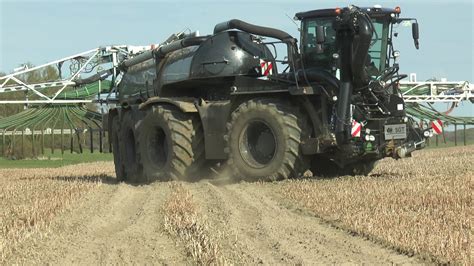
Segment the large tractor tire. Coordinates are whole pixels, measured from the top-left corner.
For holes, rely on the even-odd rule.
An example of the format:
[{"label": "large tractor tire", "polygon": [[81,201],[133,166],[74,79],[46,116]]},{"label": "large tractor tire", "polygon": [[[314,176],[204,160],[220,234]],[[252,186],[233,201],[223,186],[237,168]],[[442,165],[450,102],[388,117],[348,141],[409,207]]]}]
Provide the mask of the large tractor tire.
[{"label": "large tractor tire", "polygon": [[227,144],[226,151],[229,157],[228,161],[228,165],[232,171],[233,176],[239,179],[250,181],[255,181],[259,180],[268,181],[273,181],[280,180],[301,175],[304,170],[303,157],[300,147],[302,140],[306,121],[303,116],[296,112],[297,108],[288,103],[272,99],[255,99],[241,104],[231,115],[231,120],[227,126],[228,133],[225,137]]},{"label": "large tractor tire", "polygon": [[137,141],[137,126],[139,122],[134,120],[131,112],[125,112],[122,118],[120,134],[121,154],[122,161],[124,166],[125,176],[127,177],[126,181],[133,182],[144,182],[142,168],[141,164],[139,162]]},{"label": "large tractor tire", "polygon": [[204,160],[204,145],[202,129],[200,121],[197,115],[184,113],[176,108],[171,106],[153,106],[141,123],[139,139],[140,149],[140,157],[144,174],[149,182],[157,181],[178,180],[192,181],[196,180],[198,171]]},{"label": "large tractor tire", "polygon": [[348,175],[350,176],[361,175],[368,175],[374,169],[376,162],[375,160],[363,161],[354,162],[347,165],[342,168],[332,161],[326,158],[314,156],[311,161],[311,167],[310,169],[314,176],[325,177],[329,178]]},{"label": "large tractor tire", "polygon": [[109,134],[110,134],[112,143],[113,155],[115,170],[117,181],[122,182],[120,181],[125,181],[126,177],[124,166],[123,161],[122,163],[121,147],[119,138],[120,132],[120,124],[119,117],[120,116],[116,115],[112,117],[112,126],[111,126]]}]

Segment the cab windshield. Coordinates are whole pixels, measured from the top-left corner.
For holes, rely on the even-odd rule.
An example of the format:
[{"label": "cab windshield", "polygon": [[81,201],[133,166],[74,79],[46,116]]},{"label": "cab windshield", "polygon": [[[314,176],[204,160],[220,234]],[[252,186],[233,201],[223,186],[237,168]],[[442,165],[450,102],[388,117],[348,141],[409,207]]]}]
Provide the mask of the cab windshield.
[{"label": "cab windshield", "polygon": [[[324,69],[333,73],[332,67],[334,64],[333,53],[339,53],[336,37],[336,33],[333,26],[334,17],[329,18],[321,18],[307,19],[303,21],[302,36],[302,46],[301,48],[305,67],[314,67]],[[375,30],[370,47],[366,64],[368,74],[373,77],[379,76],[385,67],[385,63],[389,23],[381,19],[374,19],[372,20]],[[321,25],[324,29],[325,35],[325,41],[322,45],[322,50],[318,49],[317,38],[317,27]]]}]

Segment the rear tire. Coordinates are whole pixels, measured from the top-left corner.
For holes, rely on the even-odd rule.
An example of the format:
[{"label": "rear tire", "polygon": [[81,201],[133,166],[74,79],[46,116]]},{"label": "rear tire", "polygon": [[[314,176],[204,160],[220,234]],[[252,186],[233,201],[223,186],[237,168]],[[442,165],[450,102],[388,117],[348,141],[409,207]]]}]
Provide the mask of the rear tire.
[{"label": "rear tire", "polygon": [[120,126],[119,117],[120,116],[116,115],[112,117],[112,126],[109,133],[112,139],[112,143],[113,155],[115,169],[116,177],[118,182],[125,181],[126,177],[125,171],[121,156],[120,142],[119,138],[120,130]]},{"label": "rear tire", "polygon": [[180,180],[192,181],[196,179],[196,175],[201,166],[204,161],[204,145],[202,129],[198,117],[192,114],[184,113],[174,107],[168,106],[153,106],[141,123],[139,139],[140,147],[140,156],[143,167],[143,171],[144,175],[149,182],[155,181]]},{"label": "rear tire", "polygon": [[138,122],[134,120],[131,110],[124,113],[121,125],[120,138],[120,142],[123,148],[121,152],[121,156],[124,166],[125,176],[128,178],[125,180],[132,182],[140,182],[144,181],[143,176],[142,167],[138,159],[138,153],[137,155],[138,148],[136,140],[138,131],[136,129]]},{"label": "rear tire", "polygon": [[304,170],[300,146],[303,136],[303,131],[305,120],[296,110],[297,108],[281,101],[270,99],[259,99],[257,100],[251,100],[240,105],[232,114],[231,120],[227,126],[228,132],[225,138],[227,142],[227,146],[226,151],[229,155],[228,164],[234,176],[240,179],[251,181],[261,180],[270,181],[280,180],[300,175]]},{"label": "rear tire", "polygon": [[372,160],[370,161],[362,161],[354,163],[350,166],[353,175],[363,175],[368,176],[372,171],[374,169],[377,162],[378,161]]}]

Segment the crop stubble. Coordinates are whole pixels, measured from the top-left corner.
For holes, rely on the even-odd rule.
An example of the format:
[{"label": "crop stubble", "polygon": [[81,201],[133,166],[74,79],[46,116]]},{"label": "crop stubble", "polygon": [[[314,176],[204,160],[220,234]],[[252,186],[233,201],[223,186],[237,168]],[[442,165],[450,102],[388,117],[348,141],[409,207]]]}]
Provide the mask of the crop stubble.
[{"label": "crop stubble", "polygon": [[0,263],[4,260],[16,247],[21,242],[35,234],[47,234],[48,225],[52,222],[55,216],[62,212],[83,195],[89,191],[101,185],[101,178],[112,175],[113,167],[100,163],[93,163],[55,168],[33,169],[0,169]]},{"label": "crop stubble", "polygon": [[[219,209],[236,215],[254,211],[265,213],[269,206],[294,220],[294,224],[286,224],[287,230],[298,230],[298,222],[305,222],[306,227],[319,231],[320,226],[311,226],[308,219],[280,208],[278,204],[289,204],[292,211],[296,208],[307,210],[331,224],[365,236],[393,247],[405,254],[421,254],[441,262],[453,262],[469,264],[471,260],[470,224],[472,179],[470,164],[474,159],[474,146],[460,148],[454,148],[416,152],[414,158],[396,161],[390,159],[382,160],[370,176],[345,177],[334,179],[305,179],[274,183],[248,183],[224,185],[216,187],[205,182],[194,184],[171,183],[171,187],[159,185],[150,187],[142,186],[111,190],[111,186],[116,186],[110,178],[113,174],[113,166],[111,162],[85,164],[53,169],[0,169],[0,262],[13,253],[22,242],[35,241],[41,244],[44,239],[40,236],[48,233],[49,225],[55,221],[55,216],[61,213],[64,221],[73,207],[77,206],[88,192],[98,195],[106,188],[111,191],[158,193],[172,191],[167,200],[156,208],[162,209],[165,216],[163,226],[176,240],[177,245],[191,244],[187,249],[197,263],[224,262],[229,245],[218,245],[223,238],[208,228],[226,231],[226,228],[212,222],[221,221]],[[235,211],[230,209],[232,205],[223,205],[215,209],[211,192],[231,200],[240,194],[241,199],[248,199],[252,206],[240,206]],[[239,225],[239,232],[252,231],[263,225],[254,220],[255,224]],[[75,242],[66,234],[66,241]],[[259,202],[260,192],[265,202]],[[243,246],[236,243],[231,249]],[[149,216],[149,220],[163,219]],[[193,195],[197,195],[200,200],[193,200]],[[202,214],[203,209],[213,211]],[[224,197],[229,191],[235,194]],[[85,222],[94,217],[84,217]],[[8,258],[14,262],[22,259]],[[85,202],[88,206],[97,203]]]},{"label": "crop stubble", "polygon": [[404,253],[411,254],[420,254],[440,262],[453,262],[470,264],[471,260],[471,221],[472,206],[474,145],[462,148],[434,149],[414,153],[414,157],[398,161],[386,159],[379,163],[370,176],[345,177],[325,180],[299,180],[282,183],[281,191],[285,198],[291,199],[294,204],[310,210],[317,216],[337,226],[368,237],[393,247]]}]

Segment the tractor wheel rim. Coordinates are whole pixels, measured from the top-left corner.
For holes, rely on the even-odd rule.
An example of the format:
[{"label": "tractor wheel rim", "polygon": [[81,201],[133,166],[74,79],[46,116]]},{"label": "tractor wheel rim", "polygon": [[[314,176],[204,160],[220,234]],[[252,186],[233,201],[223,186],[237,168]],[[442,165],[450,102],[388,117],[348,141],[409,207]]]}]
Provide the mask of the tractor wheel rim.
[{"label": "tractor wheel rim", "polygon": [[253,168],[263,168],[270,164],[274,158],[278,147],[276,137],[272,129],[265,121],[259,120],[254,120],[249,122],[242,131],[239,138],[239,151],[243,160]]},{"label": "tractor wheel rim", "polygon": [[159,127],[155,127],[151,132],[149,136],[147,144],[148,148],[148,154],[149,158],[153,163],[156,167],[161,168],[166,164],[168,156],[168,150],[167,137],[163,129]]}]

